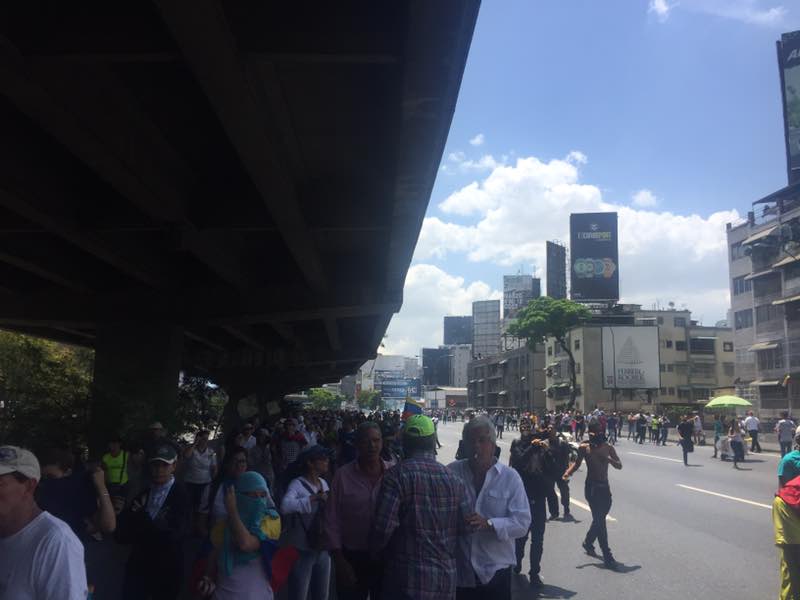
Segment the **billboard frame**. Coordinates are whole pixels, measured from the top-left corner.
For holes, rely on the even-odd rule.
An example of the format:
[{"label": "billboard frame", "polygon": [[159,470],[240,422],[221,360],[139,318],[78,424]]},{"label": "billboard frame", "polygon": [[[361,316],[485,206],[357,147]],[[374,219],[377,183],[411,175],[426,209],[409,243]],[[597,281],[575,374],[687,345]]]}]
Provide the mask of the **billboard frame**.
[{"label": "billboard frame", "polygon": [[786,155],[787,167],[787,180],[789,185],[800,181],[800,152],[798,152],[798,166],[793,168],[792,163],[792,157],[789,133],[789,119],[786,89],[786,83],[784,63],[784,51],[783,38],[788,35],[792,35],[797,38],[797,42],[798,50],[800,50],[800,31],[783,33],[780,40],[776,41],[776,50],[778,62],[783,123],[784,129],[784,143]]},{"label": "billboard frame", "polygon": [[[656,325],[603,325],[601,328],[601,372],[602,388],[616,391],[621,390],[653,390],[660,391],[661,385],[661,373],[660,369],[661,361],[660,352],[661,348],[660,337],[660,328]],[[638,330],[646,330],[650,331],[655,330],[656,336],[656,348],[657,364],[655,370],[657,374],[658,383],[658,387],[620,387],[618,384],[616,364],[616,344],[612,335],[612,348],[613,364],[612,368],[613,378],[613,385],[607,385],[606,380],[605,337],[605,330],[621,329],[623,328],[630,328]]]},{"label": "billboard frame", "polygon": [[[620,298],[619,271],[619,214],[615,211],[607,211],[605,212],[577,213],[570,213],[570,242],[568,262],[569,276],[569,299],[576,302],[587,304],[595,303],[598,304],[605,304],[618,302]],[[576,261],[585,258],[593,258],[599,260],[600,257],[586,257],[578,256],[575,249],[576,233],[573,219],[592,216],[599,216],[602,215],[613,215],[614,219],[613,227],[614,233],[614,239],[611,241],[614,249],[615,271],[612,277],[616,280],[616,294],[610,294],[609,297],[585,297],[577,298],[574,296],[576,288],[576,282],[580,282],[580,278],[576,277],[574,271]],[[612,258],[607,256],[602,258]]]}]

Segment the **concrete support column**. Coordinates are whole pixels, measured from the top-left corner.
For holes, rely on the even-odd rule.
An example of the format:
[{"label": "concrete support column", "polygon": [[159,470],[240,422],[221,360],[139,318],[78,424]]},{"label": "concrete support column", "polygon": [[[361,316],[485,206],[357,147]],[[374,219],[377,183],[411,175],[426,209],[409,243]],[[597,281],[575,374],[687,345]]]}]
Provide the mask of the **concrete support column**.
[{"label": "concrete support column", "polygon": [[111,434],[140,430],[154,420],[161,421],[168,430],[175,426],[178,383],[183,347],[183,329],[175,324],[163,322],[115,322],[99,324],[97,331],[90,434],[89,439],[91,451],[102,450]]}]

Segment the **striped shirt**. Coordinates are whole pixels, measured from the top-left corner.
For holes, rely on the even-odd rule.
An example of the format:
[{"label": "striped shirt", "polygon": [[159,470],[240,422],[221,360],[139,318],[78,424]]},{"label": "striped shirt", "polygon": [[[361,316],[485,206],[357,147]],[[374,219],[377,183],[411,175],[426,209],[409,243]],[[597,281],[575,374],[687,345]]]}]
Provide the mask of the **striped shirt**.
[{"label": "striped shirt", "polygon": [[446,467],[437,462],[433,453],[420,453],[408,458],[386,472],[378,498],[370,539],[370,546],[373,552],[384,551],[383,561],[386,566],[382,588],[382,599],[450,600],[456,596],[456,557],[459,535],[465,533],[465,517],[470,512],[463,485]]}]

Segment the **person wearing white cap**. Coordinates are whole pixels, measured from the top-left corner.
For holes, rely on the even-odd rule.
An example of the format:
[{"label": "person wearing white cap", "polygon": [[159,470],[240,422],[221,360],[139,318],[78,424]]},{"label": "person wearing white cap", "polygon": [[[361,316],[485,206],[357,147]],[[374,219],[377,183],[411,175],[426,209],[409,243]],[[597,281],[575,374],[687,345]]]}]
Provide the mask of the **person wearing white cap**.
[{"label": "person wearing white cap", "polygon": [[39,508],[33,496],[42,475],[37,458],[30,451],[14,446],[0,446],[0,597],[18,600],[85,600],[88,593],[83,546],[67,524]]}]

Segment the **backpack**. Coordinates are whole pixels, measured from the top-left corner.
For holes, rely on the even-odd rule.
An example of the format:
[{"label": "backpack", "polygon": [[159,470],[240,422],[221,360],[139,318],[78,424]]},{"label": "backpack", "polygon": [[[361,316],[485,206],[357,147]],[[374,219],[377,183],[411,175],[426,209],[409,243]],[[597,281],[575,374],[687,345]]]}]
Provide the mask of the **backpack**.
[{"label": "backpack", "polygon": [[791,509],[800,514],[800,476],[797,476],[791,480],[778,491],[776,495],[782,499]]}]

